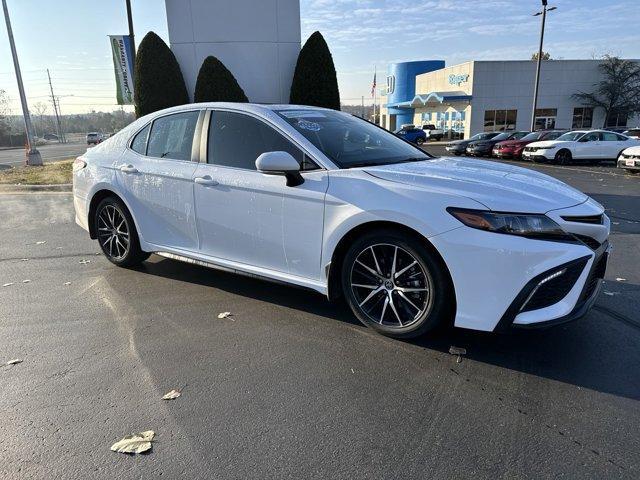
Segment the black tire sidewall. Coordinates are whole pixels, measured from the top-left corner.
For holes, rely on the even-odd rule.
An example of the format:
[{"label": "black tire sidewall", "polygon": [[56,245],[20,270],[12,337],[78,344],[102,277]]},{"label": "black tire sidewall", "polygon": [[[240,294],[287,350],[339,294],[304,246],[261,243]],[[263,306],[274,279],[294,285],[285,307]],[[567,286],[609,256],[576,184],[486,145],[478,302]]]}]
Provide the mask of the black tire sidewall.
[{"label": "black tire sidewall", "polygon": [[[571,152],[565,149],[558,152],[557,152],[554,158],[554,162],[557,164],[562,165],[567,165],[571,162],[572,158]],[[565,158],[563,159],[561,158],[561,154],[565,154]]]},{"label": "black tire sidewall", "polygon": [[[380,230],[363,235],[353,243],[346,253],[342,264],[341,279],[342,290],[347,303],[360,322],[387,336],[395,338],[413,338],[424,334],[449,320],[452,312],[452,301],[455,295],[448,276],[434,256],[422,242],[413,237],[400,234],[391,230]],[[424,270],[431,276],[432,284],[432,306],[418,321],[406,327],[390,327],[374,322],[365,314],[361,311],[351,289],[350,276],[352,266],[359,253],[369,246],[377,243],[384,243],[393,244],[404,249],[416,258]]]},{"label": "black tire sidewall", "polygon": [[100,213],[107,205],[111,205],[118,209],[124,218],[126,222],[130,238],[130,245],[127,254],[121,259],[115,259],[108,254],[98,239],[99,246],[105,257],[112,263],[117,266],[126,267],[136,265],[148,258],[150,254],[142,251],[140,247],[136,226],[130,213],[125,204],[119,199],[115,197],[107,197],[100,201],[96,209],[94,219],[93,218],[96,235],[98,231],[98,218]]}]

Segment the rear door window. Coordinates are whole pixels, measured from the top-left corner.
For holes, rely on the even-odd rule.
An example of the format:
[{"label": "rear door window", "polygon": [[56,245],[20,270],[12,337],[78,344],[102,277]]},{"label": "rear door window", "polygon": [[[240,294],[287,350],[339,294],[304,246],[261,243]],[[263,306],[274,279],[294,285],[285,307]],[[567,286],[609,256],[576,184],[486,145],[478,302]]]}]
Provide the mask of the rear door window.
[{"label": "rear door window", "polygon": [[147,151],[147,155],[151,157],[190,161],[191,159],[193,140],[195,129],[199,115],[199,111],[190,111],[173,114],[161,117],[154,120],[150,132]]}]

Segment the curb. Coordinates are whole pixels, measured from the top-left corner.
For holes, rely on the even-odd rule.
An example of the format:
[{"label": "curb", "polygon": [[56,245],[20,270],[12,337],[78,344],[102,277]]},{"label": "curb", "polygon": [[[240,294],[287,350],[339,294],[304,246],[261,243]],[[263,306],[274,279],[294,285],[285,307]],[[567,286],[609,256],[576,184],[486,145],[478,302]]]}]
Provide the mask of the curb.
[{"label": "curb", "polygon": [[32,192],[72,192],[72,184],[65,184],[43,185],[22,185],[0,184],[0,193],[9,193]]}]

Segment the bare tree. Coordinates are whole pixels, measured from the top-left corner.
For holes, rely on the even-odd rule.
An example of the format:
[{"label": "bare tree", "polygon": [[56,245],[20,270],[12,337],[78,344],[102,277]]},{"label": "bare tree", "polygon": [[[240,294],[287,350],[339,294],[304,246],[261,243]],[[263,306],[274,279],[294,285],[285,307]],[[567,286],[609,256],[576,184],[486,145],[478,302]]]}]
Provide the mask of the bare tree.
[{"label": "bare tree", "polygon": [[603,77],[599,83],[594,84],[595,90],[590,93],[581,91],[573,95],[574,99],[581,101],[586,106],[603,109],[605,115],[604,126],[608,125],[608,120],[616,115],[631,115],[640,113],[640,63],[613,56],[605,55],[602,62],[598,67]]},{"label": "bare tree", "polygon": [[9,98],[4,89],[0,89],[0,137],[4,137],[5,135],[9,135],[10,131],[10,127],[8,119],[9,111]]},{"label": "bare tree", "polygon": [[[546,52],[543,52],[542,57],[541,59],[544,61],[548,60],[552,60],[550,53]],[[532,54],[531,59],[533,61],[537,61],[538,57],[538,52],[536,52]]]},{"label": "bare tree", "polygon": [[44,133],[44,126],[43,115],[47,112],[48,108],[47,104],[43,102],[36,102],[32,107],[33,112],[37,115],[39,121],[38,122],[40,133],[43,137]]}]

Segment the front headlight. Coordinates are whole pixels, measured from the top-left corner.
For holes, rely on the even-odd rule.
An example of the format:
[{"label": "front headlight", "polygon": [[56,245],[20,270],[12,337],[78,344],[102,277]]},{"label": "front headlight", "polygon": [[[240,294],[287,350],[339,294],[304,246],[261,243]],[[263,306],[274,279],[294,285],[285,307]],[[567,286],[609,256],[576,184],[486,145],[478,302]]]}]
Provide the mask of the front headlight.
[{"label": "front headlight", "polygon": [[490,211],[466,209],[450,207],[446,210],[466,226],[495,233],[507,234],[539,239],[557,240],[566,241],[575,241],[574,237],[566,232],[555,222],[544,214],[499,213]]},{"label": "front headlight", "polygon": [[558,147],[556,146],[545,146],[541,147],[538,147],[538,149],[545,150],[550,150],[555,149]]}]

